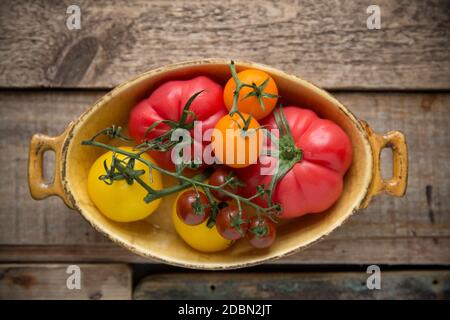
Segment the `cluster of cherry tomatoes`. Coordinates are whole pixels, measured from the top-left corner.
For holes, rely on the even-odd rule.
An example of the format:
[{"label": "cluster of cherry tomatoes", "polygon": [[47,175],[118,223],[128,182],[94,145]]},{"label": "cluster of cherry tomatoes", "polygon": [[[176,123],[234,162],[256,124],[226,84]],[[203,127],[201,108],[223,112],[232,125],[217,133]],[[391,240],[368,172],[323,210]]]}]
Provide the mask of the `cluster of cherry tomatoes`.
[{"label": "cluster of cherry tomatoes", "polygon": [[[208,222],[212,217],[212,211],[210,203],[205,193],[198,190],[191,189],[180,193],[174,206],[173,219],[178,232],[186,242],[198,250],[203,251],[213,251],[225,249],[235,241],[245,237],[253,247],[261,249],[271,246],[275,239],[276,235],[276,228],[274,222],[268,218],[263,216],[251,215],[248,209],[240,209],[234,202],[232,198],[221,190],[211,189],[211,193],[214,198],[213,200],[218,202],[219,211],[212,222],[215,226],[208,226]],[[222,186],[232,174],[232,171],[220,166],[214,172],[208,180],[208,184],[214,186]],[[239,186],[229,184],[221,189],[236,194],[239,192]],[[200,235],[203,235],[202,230],[211,229],[202,239],[198,239]],[[190,227],[186,228],[185,226],[180,228],[180,223]]]}]

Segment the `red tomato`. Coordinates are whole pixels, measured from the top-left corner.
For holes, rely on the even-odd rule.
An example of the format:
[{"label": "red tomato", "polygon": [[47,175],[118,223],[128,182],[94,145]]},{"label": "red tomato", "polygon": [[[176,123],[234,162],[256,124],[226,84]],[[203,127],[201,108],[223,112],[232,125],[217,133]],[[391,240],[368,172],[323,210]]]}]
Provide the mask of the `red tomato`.
[{"label": "red tomato", "polygon": [[[218,167],[220,168],[216,169],[209,179],[209,184],[216,186],[220,186],[225,184],[228,180],[230,178],[234,176],[234,173],[229,169],[222,167]],[[219,190],[211,189],[211,192],[215,198],[221,201],[227,201],[231,200],[231,197]],[[239,189],[238,185],[232,183],[228,183],[223,189],[234,194],[238,194]]]},{"label": "red tomato", "polygon": [[[208,78],[203,76],[199,76],[190,80],[178,81],[168,81],[160,86],[147,98],[141,101],[131,110],[129,118],[128,128],[130,136],[134,138],[138,144],[146,139],[151,140],[167,132],[170,128],[167,124],[161,123],[144,137],[147,130],[151,125],[157,121],[166,119],[174,121],[179,121],[184,107],[188,100],[197,92],[204,90],[200,95],[196,97],[189,110],[196,114],[197,120],[202,121],[202,131],[213,128],[218,120],[228,113],[223,101],[223,89],[220,85]],[[151,154],[158,163],[160,165],[166,168],[173,169],[174,167],[170,160],[170,152],[162,152],[152,151]],[[190,122],[194,119],[190,114],[187,121]],[[196,143],[203,143],[199,141]],[[193,156],[193,149],[191,153]]]},{"label": "red tomato", "polygon": [[177,201],[177,215],[185,224],[190,225],[198,225],[202,223],[208,219],[210,215],[210,210],[208,198],[206,196],[203,192],[197,192],[193,190],[188,190],[181,194]]},{"label": "red tomato", "polygon": [[[352,146],[349,137],[338,125],[329,120],[319,118],[313,111],[292,106],[283,108],[286,119],[289,126],[296,146],[303,151],[302,159],[294,165],[278,183],[273,191],[272,197],[273,203],[279,203],[282,207],[281,218],[291,218],[301,216],[305,214],[321,212],[331,207],[341,194],[343,186],[343,177],[352,162]],[[258,163],[242,170],[236,170],[237,175],[246,185],[242,192],[246,197],[254,194],[258,185],[269,187],[273,175],[261,175],[261,169],[268,166],[268,160],[276,160],[267,156],[261,156]],[[277,128],[273,114],[260,124],[269,128]],[[265,201],[260,198],[254,200],[261,205],[265,205]]]},{"label": "red tomato", "polygon": [[248,222],[246,218],[244,213],[241,214],[236,206],[231,205],[221,209],[217,215],[216,220],[216,226],[221,236],[229,240],[237,240],[243,237],[247,231],[248,226]]},{"label": "red tomato", "polygon": [[273,243],[276,237],[276,228],[274,223],[266,217],[256,218],[252,219],[248,227],[247,238],[252,246],[259,249],[269,248]]}]

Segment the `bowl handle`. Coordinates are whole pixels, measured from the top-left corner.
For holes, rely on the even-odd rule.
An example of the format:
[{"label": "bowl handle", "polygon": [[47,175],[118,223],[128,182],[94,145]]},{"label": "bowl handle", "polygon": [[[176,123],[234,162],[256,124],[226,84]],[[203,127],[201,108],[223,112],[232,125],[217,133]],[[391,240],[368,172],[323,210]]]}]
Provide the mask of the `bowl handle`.
[{"label": "bowl handle", "polygon": [[[62,153],[65,140],[71,128],[70,124],[61,136],[52,137],[41,134],[34,134],[31,140],[29,150],[28,175],[28,182],[31,195],[34,199],[38,200],[46,198],[52,195],[59,196],[69,208],[73,208],[72,204],[66,194],[63,187],[61,177]],[[47,150],[51,150],[55,152],[54,178],[52,182],[46,183],[43,179],[43,155]]]},{"label": "bowl handle", "polygon": [[[367,133],[368,139],[371,145],[373,158],[373,170],[371,183],[366,196],[360,207],[361,208],[366,208],[374,195],[385,192],[393,196],[400,197],[404,196],[406,191],[408,175],[408,153],[406,140],[404,134],[399,131],[391,131],[383,135],[376,135],[365,121],[360,122]],[[384,180],[381,175],[380,159],[381,151],[385,148],[391,148],[393,153],[393,173],[392,178],[388,180]]]}]

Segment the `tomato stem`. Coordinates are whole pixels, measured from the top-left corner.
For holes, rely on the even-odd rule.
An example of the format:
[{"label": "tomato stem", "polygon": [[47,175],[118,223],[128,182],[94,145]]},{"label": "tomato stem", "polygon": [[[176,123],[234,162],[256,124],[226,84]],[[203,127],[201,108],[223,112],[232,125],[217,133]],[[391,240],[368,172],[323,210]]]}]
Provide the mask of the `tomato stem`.
[{"label": "tomato stem", "polygon": [[278,146],[278,155],[276,151],[273,155],[278,156],[277,169],[270,182],[268,200],[269,206],[272,205],[272,195],[278,183],[292,168],[296,163],[300,162],[303,156],[303,151],[295,145],[295,142],[293,138],[288,124],[284,114],[282,104],[278,109],[274,111],[275,121],[279,130],[279,137],[278,139],[272,135],[270,138],[276,141],[276,145]]},{"label": "tomato stem", "polygon": [[281,209],[278,204],[273,205],[266,207],[262,207],[256,204],[249,199],[229,191],[223,187],[234,179],[229,179],[222,185],[216,186],[204,182],[212,173],[210,168],[205,169],[204,171],[191,178],[184,175],[178,172],[174,172],[164,169],[153,163],[141,157],[139,153],[130,152],[101,142],[96,141],[91,139],[82,141],[82,145],[92,146],[97,147],[111,151],[115,154],[120,154],[125,156],[129,159],[134,159],[146,165],[151,170],[156,170],[163,174],[173,177],[180,181],[180,184],[158,190],[151,189],[147,189],[148,185],[141,179],[138,180],[134,179],[149,192],[143,200],[147,203],[171,194],[173,194],[190,187],[200,187],[204,190],[217,190],[232,198],[237,202],[238,206],[242,203],[244,203],[255,210],[258,215],[261,214],[274,218]]},{"label": "tomato stem", "polygon": [[236,70],[236,66],[233,59],[228,66],[229,66],[232,77],[235,82],[236,88],[233,94],[233,104],[230,113],[231,116],[235,113],[241,114],[238,109],[239,95],[242,88],[247,87],[253,89],[243,97],[241,101],[253,96],[257,98],[262,110],[265,111],[265,107],[264,103],[263,98],[279,98],[279,96],[277,95],[264,92],[264,91],[270,80],[270,76],[258,86],[255,83],[249,84],[242,82],[239,78]]}]

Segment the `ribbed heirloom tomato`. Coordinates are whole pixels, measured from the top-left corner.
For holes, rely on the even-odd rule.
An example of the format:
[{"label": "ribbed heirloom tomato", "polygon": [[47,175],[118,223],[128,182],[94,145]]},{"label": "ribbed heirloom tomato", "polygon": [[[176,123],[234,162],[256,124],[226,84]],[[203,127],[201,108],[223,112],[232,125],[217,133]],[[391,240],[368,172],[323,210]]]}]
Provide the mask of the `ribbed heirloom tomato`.
[{"label": "ribbed heirloom tomato", "polygon": [[[329,208],[339,197],[343,188],[343,177],[352,162],[352,147],[349,137],[338,125],[329,120],[319,118],[313,111],[293,106],[284,108],[284,114],[292,136],[295,147],[301,150],[300,158],[278,182],[272,194],[273,203],[279,203],[282,207],[281,218],[288,218],[297,217],[309,213],[321,212]],[[244,195],[248,196],[254,194],[258,185],[270,186],[273,175],[261,175],[261,169],[269,166],[270,160],[277,161],[269,155],[261,155],[259,163],[244,169],[235,171],[239,178],[246,183],[246,188],[242,189]],[[284,144],[284,140],[280,138],[280,162],[288,163],[293,156],[300,156]],[[268,129],[278,127],[273,115],[261,123]],[[260,197],[254,201],[261,205],[267,204]]]},{"label": "ribbed heirloom tomato", "polygon": [[[201,91],[204,91],[198,95],[190,106],[189,111],[195,113],[197,120],[202,122],[202,132],[214,128],[216,122],[228,112],[223,101],[223,89],[219,84],[204,76],[199,76],[190,80],[167,81],[160,86],[147,98],[138,103],[131,111],[129,116],[128,129],[131,136],[139,143],[144,141],[153,139],[167,132],[171,128],[167,124],[161,123],[145,135],[149,127],[158,121],[165,120],[179,121],[182,115],[183,108],[192,96]],[[150,153],[160,166],[172,170],[174,166],[171,160],[171,151],[164,152],[152,151]],[[188,115],[187,123],[193,121],[192,115]],[[193,141],[197,144],[203,145],[202,141]]]}]

